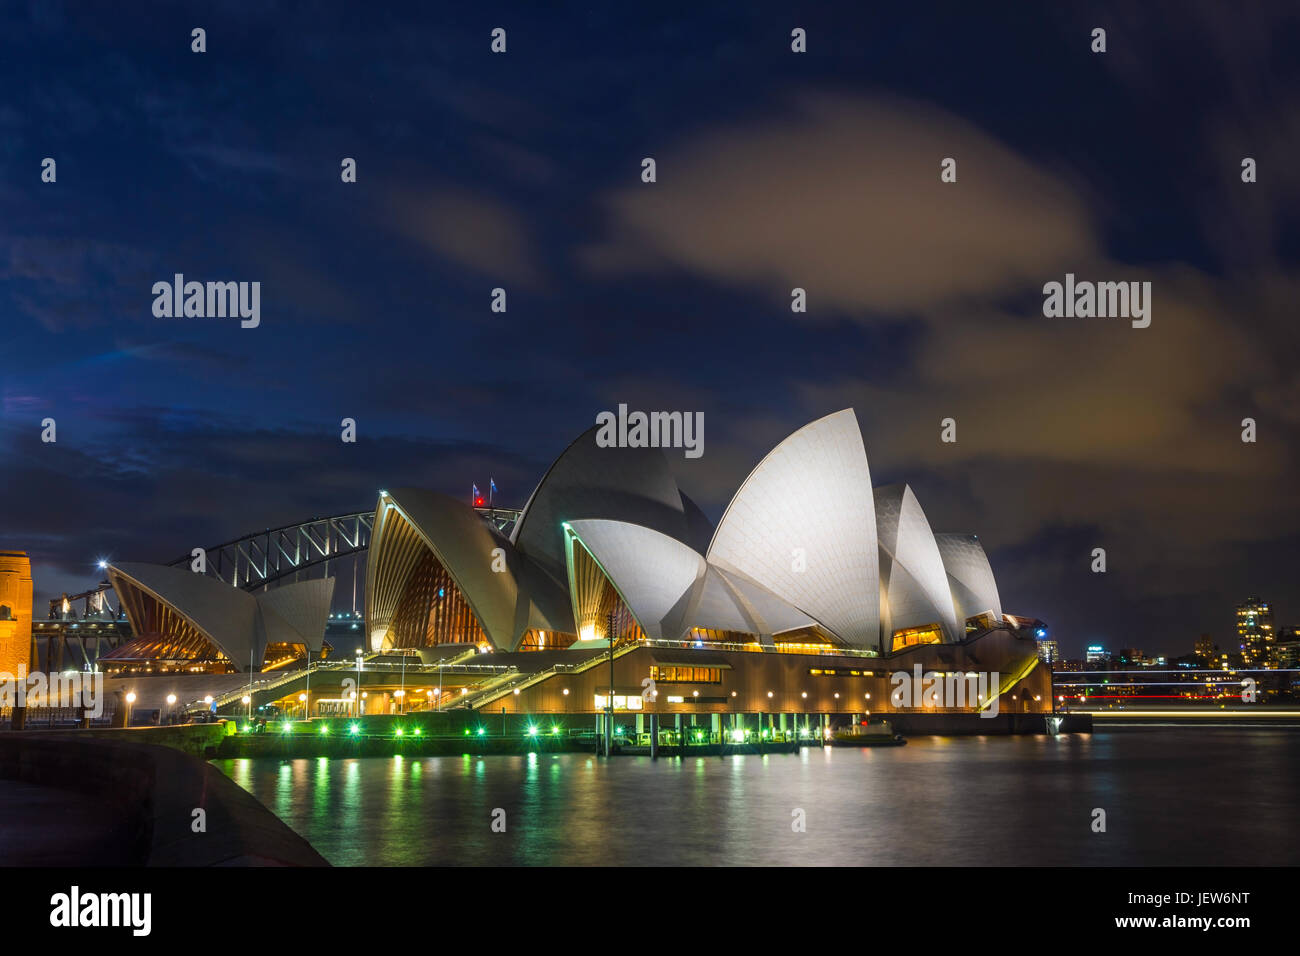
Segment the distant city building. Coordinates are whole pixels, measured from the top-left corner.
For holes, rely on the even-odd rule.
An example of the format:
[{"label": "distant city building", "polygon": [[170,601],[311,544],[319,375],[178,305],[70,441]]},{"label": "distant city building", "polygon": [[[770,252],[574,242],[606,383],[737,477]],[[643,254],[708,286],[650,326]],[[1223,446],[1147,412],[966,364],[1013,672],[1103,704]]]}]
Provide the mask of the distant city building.
[{"label": "distant city building", "polygon": [[1120,664],[1136,664],[1140,665],[1146,663],[1146,658],[1144,653],[1141,649],[1133,648],[1123,648],[1118,652],[1117,659]]},{"label": "distant city building", "polygon": [[1204,658],[1208,660],[1213,658],[1218,648],[1211,635],[1207,634],[1203,634],[1195,641],[1194,648],[1194,652],[1196,656]]},{"label": "distant city building", "polygon": [[29,668],[32,642],[33,587],[30,562],[26,553],[19,551],[0,551],[0,673],[16,676],[21,665],[24,669]]},{"label": "distant city building", "polygon": [[1014,627],[1033,636],[1037,642],[1039,659],[1045,663],[1055,666],[1060,662],[1059,646],[1056,640],[1049,638],[1049,628],[1046,622],[1040,619],[1007,613],[1003,613],[1003,619]]},{"label": "distant city building", "polygon": [[1109,662],[1111,657],[1110,653],[1101,645],[1090,645],[1086,648],[1085,657],[1086,663],[1090,665],[1105,664]]},{"label": "distant city building", "polygon": [[1276,637],[1270,605],[1258,598],[1251,598],[1236,606],[1236,629],[1244,666],[1249,668],[1276,667]]},{"label": "distant city building", "polygon": [[1300,668],[1300,628],[1294,627],[1285,627],[1280,630],[1277,648],[1277,662],[1279,668],[1288,669],[1295,669]]}]

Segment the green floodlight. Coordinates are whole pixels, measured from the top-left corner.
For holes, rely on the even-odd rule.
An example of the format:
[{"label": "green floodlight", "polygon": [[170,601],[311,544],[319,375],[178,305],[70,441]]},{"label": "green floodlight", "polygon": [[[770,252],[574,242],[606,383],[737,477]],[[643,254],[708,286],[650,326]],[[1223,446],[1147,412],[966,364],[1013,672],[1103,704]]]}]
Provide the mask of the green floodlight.
[{"label": "green floodlight", "polygon": [[399,737],[403,735],[403,729],[399,727],[395,729],[395,735]]},{"label": "green floodlight", "polygon": [[477,729],[477,733],[480,737],[485,734],[485,728],[481,726]]},{"label": "green floodlight", "polygon": [[538,728],[534,725],[530,725],[528,729],[528,736],[536,736],[538,732]]},{"label": "green floodlight", "polygon": [[282,728],[284,733],[290,733],[292,730],[292,726],[289,722],[284,723]]},{"label": "green floodlight", "polygon": [[562,729],[558,726],[553,726],[550,732],[554,735],[559,735]]},{"label": "green floodlight", "polygon": [[350,724],[349,730],[350,734],[355,735],[359,734],[359,727],[356,723]]},{"label": "green floodlight", "polygon": [[329,728],[327,724],[322,724],[319,732],[323,735],[327,735],[329,732]]},{"label": "green floodlight", "polygon": [[413,735],[418,736],[422,734],[422,729],[418,727],[413,730]]}]

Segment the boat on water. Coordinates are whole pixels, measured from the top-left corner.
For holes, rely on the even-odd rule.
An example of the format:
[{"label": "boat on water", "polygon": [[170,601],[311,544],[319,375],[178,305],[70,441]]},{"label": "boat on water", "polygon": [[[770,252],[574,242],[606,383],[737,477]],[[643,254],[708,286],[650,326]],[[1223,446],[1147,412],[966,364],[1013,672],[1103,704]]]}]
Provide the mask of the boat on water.
[{"label": "boat on water", "polygon": [[906,739],[900,734],[895,733],[888,721],[882,718],[869,718],[835,731],[832,736],[831,743],[838,746],[901,746],[907,743]]}]

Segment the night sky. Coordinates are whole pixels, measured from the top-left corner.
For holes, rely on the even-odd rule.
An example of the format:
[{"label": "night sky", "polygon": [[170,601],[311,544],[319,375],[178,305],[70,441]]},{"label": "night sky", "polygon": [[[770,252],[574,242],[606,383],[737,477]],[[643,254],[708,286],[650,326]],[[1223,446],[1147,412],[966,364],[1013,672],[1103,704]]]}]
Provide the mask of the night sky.
[{"label": "night sky", "polygon": [[[704,412],[704,456],[669,455],[683,487],[715,521],[753,464],[795,427],[845,406],[857,409],[875,484],[910,481],[935,531],[977,532],[988,549],[1006,610],[1048,620],[1068,656],[1090,643],[1185,654],[1202,631],[1230,643],[1233,604],[1256,593],[1275,602],[1279,625],[1299,624],[1297,468],[1300,454],[1300,18],[1263,4],[1019,5],[993,15],[984,6],[725,4],[660,13],[636,4],[415,5],[408,11],[372,4],[67,4],[4,5],[0,28],[0,470],[0,545],[32,554],[38,601],[97,582],[95,559],[160,561],[270,525],[373,507],[378,488],[418,484],[461,496],[495,478],[499,503],[521,505],[553,457],[608,408]],[[1152,326],[1136,330],[1124,319],[1044,318],[1042,285],[1069,272],[1088,279],[1152,282]],[[237,319],[153,317],[151,286],[180,272],[193,279],[261,281],[261,327],[241,330]],[[807,288],[808,314],[790,312],[793,286]],[[490,30],[507,29],[507,54],[490,53]],[[939,182],[942,158],[958,160],[957,183]],[[339,441],[341,418],[356,418],[359,441]],[[358,182],[340,182],[341,158],[357,159]],[[1258,160],[1258,183],[1241,182],[1242,157]],[[807,29],[808,53],[790,52],[792,28]],[[1108,53],[1089,51],[1095,26],[1107,28]],[[191,53],[191,28],[207,29],[207,53]],[[1092,548],[1106,548],[1108,573],[1090,572]],[[1258,443],[1241,442],[1241,419],[1258,420]],[[957,419],[958,442],[940,442],[942,418]],[[657,159],[658,183],[640,182],[645,156]],[[508,312],[489,311],[495,286],[507,289]],[[57,183],[41,182],[42,158],[57,159]],[[57,443],[40,442],[44,417],[57,420]]]}]

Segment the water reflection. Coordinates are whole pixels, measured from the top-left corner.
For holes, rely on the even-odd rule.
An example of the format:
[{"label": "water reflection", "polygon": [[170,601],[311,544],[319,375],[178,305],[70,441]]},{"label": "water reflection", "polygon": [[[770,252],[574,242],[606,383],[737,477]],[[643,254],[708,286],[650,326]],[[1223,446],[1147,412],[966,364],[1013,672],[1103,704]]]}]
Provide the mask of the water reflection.
[{"label": "water reflection", "polygon": [[[1300,861],[1300,833],[1290,781],[1300,778],[1300,732],[1294,730],[1178,729],[1060,737],[917,738],[901,749],[807,749],[796,755],[597,760],[587,755],[531,754],[527,756],[219,761],[215,764],[311,841],[331,862],[341,865],[586,864],[955,865],[1293,865]],[[1093,834],[1090,825],[1095,806],[1107,810],[1108,832]],[[506,833],[491,832],[492,811],[499,806],[507,813]],[[806,833],[790,827],[796,808],[806,814]]]}]

